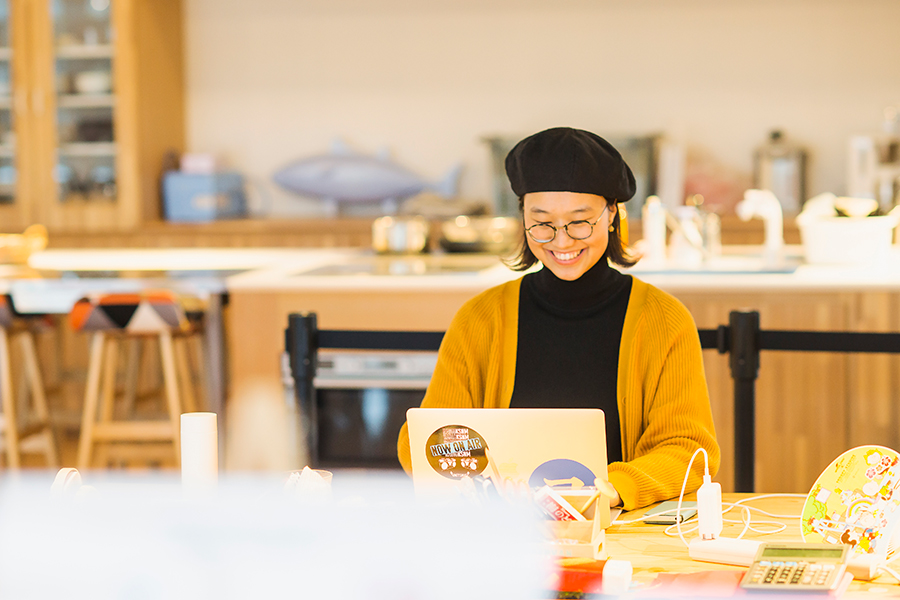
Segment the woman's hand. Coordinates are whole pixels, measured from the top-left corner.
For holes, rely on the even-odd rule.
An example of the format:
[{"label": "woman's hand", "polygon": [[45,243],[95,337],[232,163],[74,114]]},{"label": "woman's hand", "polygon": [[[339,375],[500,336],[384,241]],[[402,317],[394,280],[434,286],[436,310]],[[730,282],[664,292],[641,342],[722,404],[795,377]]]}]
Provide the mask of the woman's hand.
[{"label": "woman's hand", "polygon": [[596,478],[594,483],[596,488],[600,491],[602,495],[608,499],[610,507],[615,507],[621,504],[621,499],[615,487],[608,481],[600,478]]}]

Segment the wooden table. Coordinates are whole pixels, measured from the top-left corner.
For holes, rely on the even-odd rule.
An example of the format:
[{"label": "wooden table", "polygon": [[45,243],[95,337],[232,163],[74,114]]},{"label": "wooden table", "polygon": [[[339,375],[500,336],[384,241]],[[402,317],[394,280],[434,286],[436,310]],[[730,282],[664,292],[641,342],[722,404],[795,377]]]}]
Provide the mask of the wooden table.
[{"label": "wooden table", "polygon": [[[667,526],[638,523],[618,525],[614,523],[606,532],[606,542],[610,559],[629,560],[634,570],[633,580],[645,584],[653,582],[660,573],[694,573],[713,570],[743,571],[746,567],[741,567],[694,561],[689,557],[687,549],[677,535],[670,537],[663,533]],[[777,521],[788,526],[780,533],[762,535],[749,530],[744,537],[769,542],[802,541],[799,526],[799,516],[805,500],[801,497],[775,497],[765,498],[760,495],[728,493],[723,495],[723,502],[732,502],[743,498],[745,504],[779,515],[797,515],[797,518],[771,518],[753,510],[753,523],[763,520]],[[860,597],[872,598],[900,596],[900,584],[889,575],[882,575],[871,582],[853,580],[845,597]],[[722,537],[737,537],[743,529],[743,524],[725,522]],[[616,521],[631,521],[644,513],[644,508],[630,513],[623,513]],[[740,511],[736,509],[723,515],[725,519],[740,520]],[[684,534],[688,541],[697,536],[696,532]],[[745,500],[759,495],[760,500]],[[759,524],[760,528],[773,528]]]}]

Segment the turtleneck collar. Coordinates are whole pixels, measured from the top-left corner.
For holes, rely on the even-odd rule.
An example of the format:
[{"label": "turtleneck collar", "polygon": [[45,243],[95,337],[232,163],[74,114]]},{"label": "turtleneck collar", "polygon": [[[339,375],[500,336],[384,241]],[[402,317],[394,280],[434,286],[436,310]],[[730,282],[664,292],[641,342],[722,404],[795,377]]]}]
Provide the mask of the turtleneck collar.
[{"label": "turtleneck collar", "polygon": [[559,279],[550,269],[545,266],[532,275],[532,287],[536,302],[544,308],[555,312],[574,313],[592,312],[603,307],[621,290],[629,283],[630,277],[609,266],[607,259],[603,257],[595,265],[576,280],[571,281]]}]

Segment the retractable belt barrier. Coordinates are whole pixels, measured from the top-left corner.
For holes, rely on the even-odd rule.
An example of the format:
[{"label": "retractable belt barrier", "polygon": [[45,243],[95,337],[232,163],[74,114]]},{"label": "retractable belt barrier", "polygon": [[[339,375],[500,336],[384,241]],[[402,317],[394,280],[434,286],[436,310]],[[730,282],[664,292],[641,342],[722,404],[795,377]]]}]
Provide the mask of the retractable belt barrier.
[{"label": "retractable belt barrier", "polygon": [[734,384],[734,488],[736,492],[754,492],[755,440],[755,382],[758,376],[760,350],[856,353],[900,353],[900,333],[883,333],[761,330],[759,313],[755,311],[732,311],[729,315],[729,325],[721,325],[716,329],[700,329],[699,333],[702,349],[715,349],[721,354],[729,353],[731,373]]},{"label": "retractable belt barrier", "polygon": [[[702,349],[716,349],[721,354],[729,354],[729,361],[734,387],[734,491],[739,492],[753,492],[755,460],[755,383],[759,373],[760,352],[764,350],[854,353],[900,353],[900,333],[883,333],[761,330],[758,311],[731,311],[728,324],[714,329],[698,329]],[[315,313],[290,314],[285,336],[285,347],[290,359],[290,371],[294,381],[296,399],[301,417],[306,423],[316,423],[316,407],[313,381],[316,371],[316,356],[319,348],[437,351],[445,333],[436,331],[377,331],[319,330]],[[317,443],[315,427],[305,427],[310,463],[317,464]]]}]

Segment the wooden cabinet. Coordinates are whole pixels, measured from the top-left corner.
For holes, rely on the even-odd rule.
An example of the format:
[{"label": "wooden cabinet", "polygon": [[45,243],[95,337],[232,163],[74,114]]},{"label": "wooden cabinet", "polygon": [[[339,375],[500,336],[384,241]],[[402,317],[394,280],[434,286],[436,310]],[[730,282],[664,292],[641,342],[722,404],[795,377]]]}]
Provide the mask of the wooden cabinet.
[{"label": "wooden cabinet", "polygon": [[[136,228],[140,223],[159,219],[159,179],[166,152],[182,153],[184,146],[184,107],[181,0],[0,0],[0,217],[0,227],[6,231],[19,231],[32,222],[43,222],[51,232],[87,232],[126,231]],[[4,67],[9,75],[8,94],[4,95]]]}]

